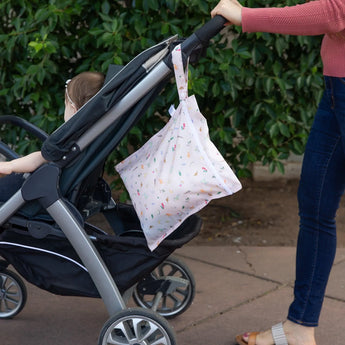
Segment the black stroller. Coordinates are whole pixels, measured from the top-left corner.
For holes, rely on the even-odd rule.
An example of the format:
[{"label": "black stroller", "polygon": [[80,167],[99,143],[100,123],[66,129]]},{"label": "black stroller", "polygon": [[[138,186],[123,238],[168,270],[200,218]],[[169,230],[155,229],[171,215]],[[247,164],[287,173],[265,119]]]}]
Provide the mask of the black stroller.
[{"label": "black stroller", "polygon": [[[110,70],[108,80],[99,92],[67,122],[49,136],[26,121],[14,116],[0,116],[0,124],[10,123],[20,126],[43,141],[42,154],[51,161],[27,176],[21,188],[6,202],[0,205],[0,261],[0,318],[11,318],[21,311],[26,302],[26,290],[22,280],[17,274],[7,269],[10,264],[28,281],[41,288],[56,294],[74,296],[102,297],[110,316],[100,333],[99,344],[176,344],[174,333],[164,317],[173,317],[185,311],[191,304],[195,291],[193,275],[184,263],[169,255],[197,235],[201,226],[201,220],[195,215],[190,217],[152,253],[148,248],[133,206],[115,203],[111,197],[111,190],[102,177],[104,162],[126,134],[142,115],[172,75],[171,51],[178,41],[177,37],[172,37],[140,54],[123,68]],[[201,47],[207,46],[209,40],[223,28],[225,19],[217,16],[181,43],[185,61]],[[110,235],[87,221],[91,216],[98,213],[103,213],[115,234]],[[8,146],[0,142],[0,153],[11,159],[18,157]],[[140,308],[126,309],[125,298],[132,295]]]}]

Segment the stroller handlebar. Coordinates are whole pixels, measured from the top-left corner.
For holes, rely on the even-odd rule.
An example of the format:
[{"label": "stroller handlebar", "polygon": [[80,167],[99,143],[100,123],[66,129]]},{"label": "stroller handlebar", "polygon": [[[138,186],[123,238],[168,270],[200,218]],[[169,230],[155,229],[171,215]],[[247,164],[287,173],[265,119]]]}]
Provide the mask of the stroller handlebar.
[{"label": "stroller handlebar", "polygon": [[[182,42],[181,45],[182,52],[184,56],[183,60],[184,59],[191,56],[195,48],[200,48],[207,47],[210,40],[212,38],[220,32],[224,27],[227,21],[223,16],[217,15],[196,31]],[[165,64],[172,70],[171,55],[164,59]]]},{"label": "stroller handlebar", "polygon": [[227,21],[223,16],[217,15],[200,28],[193,34],[189,37],[181,44],[182,52],[188,56],[192,53],[193,49],[200,45],[204,47],[208,45],[209,40],[219,33],[224,27]]},{"label": "stroller handlebar", "polygon": [[197,37],[202,45],[207,45],[210,39],[212,38],[220,32],[224,27],[224,26],[227,22],[227,20],[223,17],[219,15],[217,15],[200,28],[194,33]]}]

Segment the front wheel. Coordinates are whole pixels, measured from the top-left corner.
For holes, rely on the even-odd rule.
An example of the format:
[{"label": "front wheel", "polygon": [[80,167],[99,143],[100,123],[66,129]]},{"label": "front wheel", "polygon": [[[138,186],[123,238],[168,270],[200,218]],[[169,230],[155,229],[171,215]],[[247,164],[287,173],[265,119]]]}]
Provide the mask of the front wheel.
[{"label": "front wheel", "polygon": [[109,319],[104,325],[100,335],[98,345],[176,345],[175,334],[165,319],[152,311],[140,308],[135,308],[131,309],[126,309],[119,312]]},{"label": "front wheel", "polygon": [[27,291],[25,286],[21,278],[15,273],[6,269],[0,270],[0,319],[8,319],[12,318],[20,312],[24,307],[26,302],[27,296]]}]

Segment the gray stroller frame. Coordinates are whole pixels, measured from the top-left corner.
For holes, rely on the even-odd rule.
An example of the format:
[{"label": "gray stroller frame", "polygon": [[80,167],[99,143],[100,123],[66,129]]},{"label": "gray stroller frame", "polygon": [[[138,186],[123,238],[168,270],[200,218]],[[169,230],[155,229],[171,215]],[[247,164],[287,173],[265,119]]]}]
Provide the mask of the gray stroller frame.
[{"label": "gray stroller frame", "polygon": [[[142,80],[108,111],[78,137],[64,154],[57,159],[49,156],[49,150],[43,146],[42,153],[51,163],[45,164],[27,177],[22,187],[5,203],[0,207],[0,228],[26,204],[32,201],[37,201],[56,223],[63,232],[87,269],[107,309],[110,318],[104,326],[99,339],[99,344],[176,344],[175,336],[164,318],[149,310],[142,310],[138,308],[126,310],[126,304],[112,276],[89,236],[86,232],[81,221],[64,198],[60,189],[60,181],[62,170],[77,160],[80,154],[84,152],[110,125],[116,121],[154,88],[172,75],[171,55],[168,47],[176,41],[175,37],[164,42],[165,47],[152,57],[144,66],[148,73]],[[216,17],[205,25],[182,43],[182,51],[186,59],[190,56],[194,49],[199,46],[206,46],[209,40],[223,28],[225,21],[223,17]],[[64,124],[58,130],[63,131]]]}]

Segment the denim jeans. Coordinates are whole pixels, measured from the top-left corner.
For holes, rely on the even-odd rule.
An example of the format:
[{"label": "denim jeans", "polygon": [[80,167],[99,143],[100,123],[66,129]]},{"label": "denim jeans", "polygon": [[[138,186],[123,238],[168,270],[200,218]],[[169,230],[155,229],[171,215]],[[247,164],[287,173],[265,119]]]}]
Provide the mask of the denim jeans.
[{"label": "denim jeans", "polygon": [[298,193],[300,228],[297,247],[296,266],[296,278],[294,290],[294,300],[289,309],[288,319],[296,323],[312,327],[317,327],[327,283],[336,252],[336,227],[335,218],[341,197],[345,188],[345,78],[325,77],[325,91],[318,108],[306,147],[303,163]]}]

